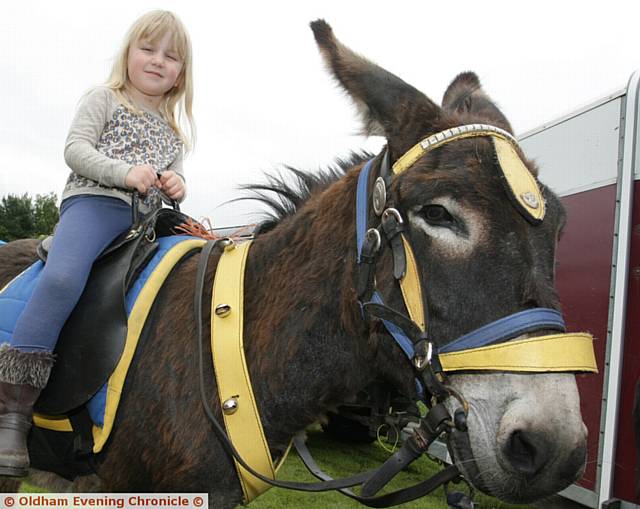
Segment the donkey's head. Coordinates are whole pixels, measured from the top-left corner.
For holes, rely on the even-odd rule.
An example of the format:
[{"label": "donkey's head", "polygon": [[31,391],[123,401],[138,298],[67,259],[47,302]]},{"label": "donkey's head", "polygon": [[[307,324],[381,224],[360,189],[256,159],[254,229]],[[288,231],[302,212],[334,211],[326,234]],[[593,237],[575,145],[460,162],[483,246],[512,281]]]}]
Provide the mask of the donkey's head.
[{"label": "donkey's head", "polygon": [[[566,216],[556,195],[535,180],[536,167],[524,158],[511,135],[511,125],[482,89],[475,73],[460,74],[447,89],[441,107],[397,77],[349,50],[335,38],[329,25],[321,20],[311,23],[317,43],[330,71],[356,104],[364,122],[365,132],[386,137],[389,166],[401,159],[406,168],[388,180],[387,198],[406,220],[405,233],[415,255],[420,280],[428,310],[428,335],[440,348],[486,324],[532,308],[560,309],[554,285],[554,258],[557,241]],[[479,489],[506,500],[525,502],[559,491],[577,479],[583,471],[586,451],[586,430],[581,417],[575,377],[568,373],[522,373],[468,370],[448,377],[447,383],[463,395],[469,403],[468,434],[454,432],[452,442],[456,462],[468,479]],[[439,144],[410,158],[402,157],[416,144],[434,134],[474,123],[492,127],[508,140],[514,157],[532,181],[537,196],[514,192],[501,165],[498,145],[492,136],[459,136],[454,143]],[[404,312],[403,301],[391,274],[392,257],[388,249],[379,260],[376,274],[377,286],[390,306]],[[521,339],[531,330],[524,330],[502,341]],[[447,402],[452,412],[460,405],[451,398]],[[545,335],[544,326],[530,335]],[[381,156],[374,164],[384,166]]]}]

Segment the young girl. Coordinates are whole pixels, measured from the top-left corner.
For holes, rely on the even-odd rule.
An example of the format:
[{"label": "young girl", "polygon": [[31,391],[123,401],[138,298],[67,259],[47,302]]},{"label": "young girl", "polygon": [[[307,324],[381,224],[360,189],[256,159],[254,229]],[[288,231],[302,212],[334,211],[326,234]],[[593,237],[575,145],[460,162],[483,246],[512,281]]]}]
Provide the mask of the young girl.
[{"label": "young girl", "polygon": [[[0,475],[26,476],[29,463],[26,442],[35,402],[47,382],[54,360],[53,351],[62,327],[82,293],[93,263],[100,253],[117,237],[128,230],[132,222],[131,200],[133,189],[147,196],[140,205],[140,213],[147,213],[161,207],[160,194],[167,200],[183,201],[185,194],[182,160],[185,144],[188,148],[193,140],[191,47],[188,35],[179,19],[170,11],[153,11],[139,18],[129,30],[106,85],[94,89],[83,98],[70,129],[65,146],[65,160],[72,170],[62,195],[60,220],[40,280],[17,323],[10,343],[0,344]],[[185,133],[178,124],[181,116],[186,117],[189,128]]]}]

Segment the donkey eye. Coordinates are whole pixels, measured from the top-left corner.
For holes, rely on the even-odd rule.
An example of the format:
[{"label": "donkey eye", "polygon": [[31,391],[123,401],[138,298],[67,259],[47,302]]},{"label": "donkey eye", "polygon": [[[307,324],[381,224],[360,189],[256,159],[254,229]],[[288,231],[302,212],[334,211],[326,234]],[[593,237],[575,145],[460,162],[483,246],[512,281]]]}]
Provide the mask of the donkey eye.
[{"label": "donkey eye", "polygon": [[425,221],[435,226],[439,226],[446,227],[454,224],[455,220],[447,210],[446,208],[440,205],[427,205],[420,210],[420,214]]}]

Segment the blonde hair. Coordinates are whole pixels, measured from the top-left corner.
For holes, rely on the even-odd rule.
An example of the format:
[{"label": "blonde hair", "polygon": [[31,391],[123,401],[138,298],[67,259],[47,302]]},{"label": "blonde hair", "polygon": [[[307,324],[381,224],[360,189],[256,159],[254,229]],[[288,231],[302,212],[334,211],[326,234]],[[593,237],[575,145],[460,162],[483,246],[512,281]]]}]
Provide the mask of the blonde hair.
[{"label": "blonde hair", "polygon": [[128,56],[130,47],[142,39],[154,42],[168,33],[172,33],[172,43],[182,62],[182,69],[174,87],[165,94],[159,108],[161,114],[183,141],[186,151],[191,150],[195,143],[195,125],[192,112],[193,92],[192,63],[192,52],[190,38],[184,26],[178,17],[170,11],[155,10],[145,14],[136,20],[130,28],[125,37],[124,42],[116,57],[108,79],[105,85],[112,90],[120,102],[127,108],[138,114],[143,113],[135,105],[128,94],[128,90],[131,86],[128,76]]}]

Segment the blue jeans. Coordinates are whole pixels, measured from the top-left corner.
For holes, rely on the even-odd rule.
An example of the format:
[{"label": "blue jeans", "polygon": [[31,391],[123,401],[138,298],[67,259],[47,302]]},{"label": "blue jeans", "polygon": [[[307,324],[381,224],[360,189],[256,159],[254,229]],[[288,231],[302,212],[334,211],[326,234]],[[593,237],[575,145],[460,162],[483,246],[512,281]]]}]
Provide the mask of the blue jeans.
[{"label": "blue jeans", "polygon": [[80,195],[64,200],[61,206],[61,215],[47,259],[39,280],[30,298],[17,322],[10,344],[13,347],[23,351],[53,351],[61,330],[82,294],[94,261],[113,240],[128,229],[132,223],[131,207],[120,199],[102,196]]}]

